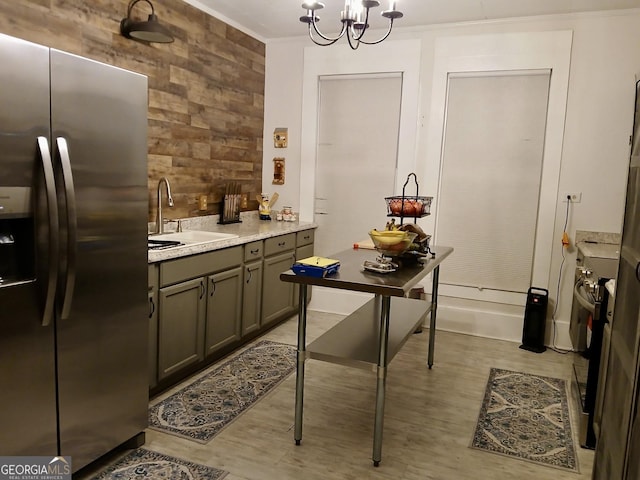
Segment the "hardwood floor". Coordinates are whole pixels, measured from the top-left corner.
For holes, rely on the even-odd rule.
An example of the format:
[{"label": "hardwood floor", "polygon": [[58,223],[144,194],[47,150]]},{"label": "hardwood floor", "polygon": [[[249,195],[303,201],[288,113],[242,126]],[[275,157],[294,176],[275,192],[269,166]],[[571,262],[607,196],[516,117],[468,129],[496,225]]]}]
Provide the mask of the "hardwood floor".
[{"label": "hardwood floor", "polygon": [[[439,331],[436,338],[435,361],[432,371],[426,367],[428,332],[426,328],[423,333],[413,335],[389,366],[381,465],[374,469],[371,461],[375,399],[375,373],[311,360],[306,363],[303,438],[301,446],[294,445],[293,432],[295,373],[205,445],[148,429],[145,448],[228,471],[227,480],[285,480],[289,479],[322,480],[330,479],[353,480],[371,479],[406,480],[493,480],[590,479],[594,452],[577,447],[580,474],[573,473],[469,448],[490,368],[495,367],[569,379],[571,368],[571,354],[563,355],[549,350],[540,355],[517,348],[519,344]],[[340,316],[308,312],[307,341],[312,340],[340,320]],[[292,344],[296,342],[297,320],[293,317],[261,338]],[[577,423],[573,421],[574,436]]]}]

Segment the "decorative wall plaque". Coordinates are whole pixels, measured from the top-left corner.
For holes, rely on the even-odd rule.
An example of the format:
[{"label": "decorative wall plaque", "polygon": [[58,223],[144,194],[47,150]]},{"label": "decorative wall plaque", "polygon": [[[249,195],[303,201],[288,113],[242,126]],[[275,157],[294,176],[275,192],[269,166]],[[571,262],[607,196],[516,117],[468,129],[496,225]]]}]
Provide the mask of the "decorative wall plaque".
[{"label": "decorative wall plaque", "polygon": [[288,139],[288,128],[276,128],[274,131],[274,148],[286,148]]},{"label": "decorative wall plaque", "polygon": [[285,158],[279,157],[273,158],[274,166],[274,172],[272,184],[277,185],[283,185],[285,182]]}]

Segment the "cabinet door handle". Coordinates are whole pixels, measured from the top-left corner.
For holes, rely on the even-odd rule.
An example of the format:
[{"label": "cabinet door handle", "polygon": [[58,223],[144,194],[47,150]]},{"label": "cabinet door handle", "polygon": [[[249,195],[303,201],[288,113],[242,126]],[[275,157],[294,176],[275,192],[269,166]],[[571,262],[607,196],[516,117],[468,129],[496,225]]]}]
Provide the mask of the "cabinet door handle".
[{"label": "cabinet door handle", "polygon": [[638,264],[636,266],[636,278],[639,282],[640,280],[640,262],[638,262]]},{"label": "cabinet door handle", "polygon": [[216,289],[216,285],[214,279],[211,279],[211,285],[212,291],[211,289],[210,297],[213,297],[214,294]]},{"label": "cabinet door handle", "polygon": [[150,319],[153,315],[155,311],[155,304],[152,297],[149,298],[150,308],[149,317]]},{"label": "cabinet door handle", "polygon": [[254,249],[256,250],[250,250],[250,252],[252,255],[256,255],[259,251],[259,248]]},{"label": "cabinet door handle", "polygon": [[205,286],[203,281],[201,280],[200,284],[201,292],[200,297],[198,298],[202,299],[205,293]]},{"label": "cabinet door handle", "polygon": [[253,268],[247,267],[247,271],[248,277],[246,281],[246,284],[248,284],[251,282],[253,274],[253,270],[254,271],[259,269],[258,265]]},{"label": "cabinet door handle", "polygon": [[286,241],[284,241],[279,243],[278,244],[279,247],[284,247],[286,245]]}]

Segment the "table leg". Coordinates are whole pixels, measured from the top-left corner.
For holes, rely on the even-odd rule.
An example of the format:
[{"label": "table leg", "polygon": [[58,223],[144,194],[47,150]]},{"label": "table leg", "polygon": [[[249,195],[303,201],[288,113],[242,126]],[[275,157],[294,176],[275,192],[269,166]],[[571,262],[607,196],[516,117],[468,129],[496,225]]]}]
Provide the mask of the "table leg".
[{"label": "table leg", "polygon": [[438,287],[439,281],[439,270],[440,266],[439,265],[433,270],[432,277],[432,288],[431,311],[430,320],[429,339],[428,362],[429,369],[431,369],[433,364],[435,341],[436,328],[437,308]]},{"label": "table leg", "polygon": [[375,296],[379,306],[380,299],[382,302],[381,308],[375,308],[375,312],[380,312],[380,329],[378,359],[377,372],[377,381],[375,415],[374,428],[373,453],[373,463],[377,468],[381,460],[384,411],[387,368],[387,355],[390,307],[390,296]]},{"label": "table leg", "polygon": [[306,331],[307,309],[307,284],[299,284],[299,291],[298,328],[297,351],[296,386],[295,397],[295,409],[294,432],[294,437],[296,445],[300,445],[302,437],[303,407],[304,381],[304,372],[306,352]]}]

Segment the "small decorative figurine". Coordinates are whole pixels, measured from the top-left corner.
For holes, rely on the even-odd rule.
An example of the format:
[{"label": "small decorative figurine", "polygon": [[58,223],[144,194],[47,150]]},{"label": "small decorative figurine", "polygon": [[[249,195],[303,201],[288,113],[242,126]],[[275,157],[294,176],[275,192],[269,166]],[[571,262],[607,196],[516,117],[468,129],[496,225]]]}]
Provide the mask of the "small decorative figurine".
[{"label": "small decorative figurine", "polygon": [[271,220],[270,211],[271,213],[271,208],[276,202],[279,196],[277,192],[272,195],[271,199],[269,199],[269,194],[263,194],[255,196],[259,204],[259,218],[262,220]]}]

